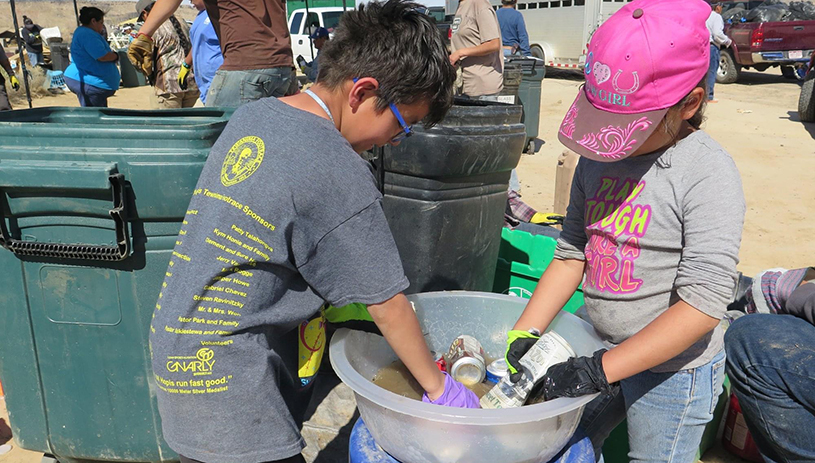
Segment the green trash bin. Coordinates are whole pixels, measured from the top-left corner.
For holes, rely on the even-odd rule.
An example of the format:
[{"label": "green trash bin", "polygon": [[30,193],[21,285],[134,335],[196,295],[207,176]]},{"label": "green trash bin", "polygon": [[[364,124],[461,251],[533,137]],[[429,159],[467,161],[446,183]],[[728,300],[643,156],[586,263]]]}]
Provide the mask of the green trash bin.
[{"label": "green trash bin", "polygon": [[535,147],[534,141],[538,136],[539,132],[540,114],[541,89],[542,81],[545,75],[545,67],[542,61],[534,58],[519,58],[511,57],[507,59],[510,64],[521,67],[522,75],[518,90],[518,97],[524,109],[522,121],[526,127],[527,141],[525,148],[527,153],[534,153]]},{"label": "green trash bin", "polygon": [[[493,292],[513,295],[527,299],[531,298],[541,276],[553,259],[557,241],[553,238],[541,235],[535,235],[519,230],[504,228],[502,232],[502,240],[499,252],[499,256],[493,288]],[[582,289],[578,289],[562,309],[572,313],[584,305]]]},{"label": "green trash bin", "polygon": [[18,447],[54,455],[60,463],[99,461],[157,462],[174,461],[177,457],[163,440],[154,392],[148,337],[152,313],[188,203],[208,153],[232,112],[210,108],[156,111],[134,111],[105,108],[44,108],[0,113],[0,245],[0,272],[4,286],[0,296],[0,369],[11,426]]}]

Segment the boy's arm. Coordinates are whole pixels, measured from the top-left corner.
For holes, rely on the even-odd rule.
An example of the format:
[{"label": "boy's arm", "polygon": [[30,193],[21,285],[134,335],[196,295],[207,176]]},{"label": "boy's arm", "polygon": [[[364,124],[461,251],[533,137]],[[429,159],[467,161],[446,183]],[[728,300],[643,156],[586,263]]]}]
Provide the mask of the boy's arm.
[{"label": "boy's arm", "polygon": [[368,306],[368,311],[385,338],[401,360],[426,392],[430,400],[436,400],[444,390],[444,377],[434,362],[425,340],[417,318],[410,303],[404,295],[400,293],[389,300],[382,303]]}]

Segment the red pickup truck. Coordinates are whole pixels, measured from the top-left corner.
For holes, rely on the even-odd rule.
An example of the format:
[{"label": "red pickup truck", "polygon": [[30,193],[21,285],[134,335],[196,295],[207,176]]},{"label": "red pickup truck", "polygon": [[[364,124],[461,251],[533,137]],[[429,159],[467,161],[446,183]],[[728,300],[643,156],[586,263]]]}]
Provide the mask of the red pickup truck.
[{"label": "red pickup truck", "polygon": [[741,70],[752,68],[762,72],[771,67],[780,66],[785,77],[803,79],[806,66],[815,48],[815,21],[795,21],[791,22],[768,22],[762,23],[754,22],[736,23],[725,26],[725,32],[734,42],[729,48],[722,50],[720,67],[717,78],[717,83],[732,83],[737,81]]}]

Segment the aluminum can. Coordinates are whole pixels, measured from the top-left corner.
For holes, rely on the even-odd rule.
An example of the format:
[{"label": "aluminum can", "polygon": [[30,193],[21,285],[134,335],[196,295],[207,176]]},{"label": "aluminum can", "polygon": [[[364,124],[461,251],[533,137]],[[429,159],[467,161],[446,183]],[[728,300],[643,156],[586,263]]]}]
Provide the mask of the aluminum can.
[{"label": "aluminum can", "polygon": [[455,380],[460,382],[466,386],[473,386],[483,381],[486,375],[485,356],[483,348],[480,342],[472,336],[466,335],[461,335],[453,341],[446,357],[448,372]]}]

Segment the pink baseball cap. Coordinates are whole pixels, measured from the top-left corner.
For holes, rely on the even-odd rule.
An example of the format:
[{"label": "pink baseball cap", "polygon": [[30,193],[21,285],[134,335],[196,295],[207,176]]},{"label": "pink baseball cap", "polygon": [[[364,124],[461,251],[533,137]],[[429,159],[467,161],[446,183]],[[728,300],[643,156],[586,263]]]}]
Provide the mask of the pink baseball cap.
[{"label": "pink baseball cap", "polygon": [[564,119],[559,130],[559,140],[570,149],[585,157],[602,162],[610,162],[624,159],[636,151],[658,127],[668,110],[693,90],[706,75],[709,67],[709,33],[705,23],[711,12],[710,4],[702,0],[635,0],[622,8],[598,28],[590,42],[584,70],[585,82]]}]

